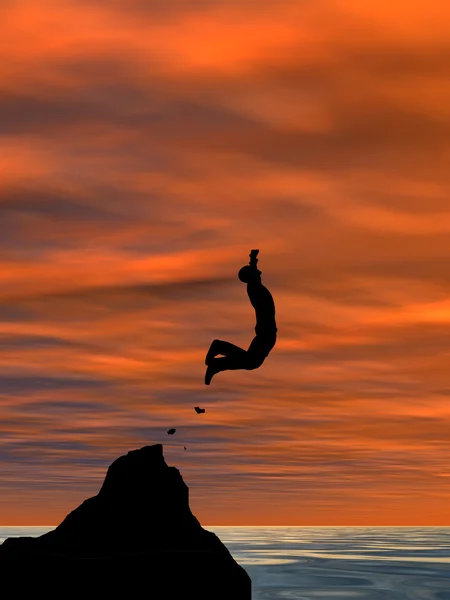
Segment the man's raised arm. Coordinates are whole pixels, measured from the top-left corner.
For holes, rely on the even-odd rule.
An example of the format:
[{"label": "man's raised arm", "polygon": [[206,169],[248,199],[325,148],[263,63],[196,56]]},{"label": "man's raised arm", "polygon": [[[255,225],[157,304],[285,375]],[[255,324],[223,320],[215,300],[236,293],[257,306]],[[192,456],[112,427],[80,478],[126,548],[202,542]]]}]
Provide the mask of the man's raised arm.
[{"label": "man's raised arm", "polygon": [[249,265],[252,267],[256,268],[257,266],[258,259],[257,258],[259,251],[258,249],[252,249],[249,256],[250,258]]}]

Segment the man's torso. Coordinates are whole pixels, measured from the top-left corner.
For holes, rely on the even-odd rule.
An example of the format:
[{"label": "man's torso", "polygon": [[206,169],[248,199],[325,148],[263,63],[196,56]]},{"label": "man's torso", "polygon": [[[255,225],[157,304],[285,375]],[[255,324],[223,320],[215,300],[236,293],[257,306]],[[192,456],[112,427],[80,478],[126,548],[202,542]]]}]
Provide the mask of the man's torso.
[{"label": "man's torso", "polygon": [[255,331],[257,335],[264,334],[275,334],[277,330],[275,316],[275,307],[273,298],[270,292],[265,286],[258,282],[259,283],[247,283],[247,292],[251,303],[255,310],[256,316],[256,324]]}]

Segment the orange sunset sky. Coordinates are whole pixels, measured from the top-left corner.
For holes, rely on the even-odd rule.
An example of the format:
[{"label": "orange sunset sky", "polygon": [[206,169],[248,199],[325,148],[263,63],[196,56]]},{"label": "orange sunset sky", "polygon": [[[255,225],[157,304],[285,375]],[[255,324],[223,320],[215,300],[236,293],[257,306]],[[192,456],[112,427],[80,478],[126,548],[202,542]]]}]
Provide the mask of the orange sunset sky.
[{"label": "orange sunset sky", "polygon": [[[120,455],[147,444],[163,443],[166,463],[179,469],[190,490],[190,506],[202,525],[450,525],[450,209],[449,205],[450,113],[450,7],[437,1],[337,0],[2,0],[0,7],[0,525],[56,525],[85,499],[98,493],[108,465]],[[247,347],[254,333],[255,315],[237,274],[252,248],[260,248],[259,267],[277,305],[278,343],[260,370],[219,373],[208,387],[204,385],[204,356],[213,337]],[[197,416],[195,405],[207,408]]]}]

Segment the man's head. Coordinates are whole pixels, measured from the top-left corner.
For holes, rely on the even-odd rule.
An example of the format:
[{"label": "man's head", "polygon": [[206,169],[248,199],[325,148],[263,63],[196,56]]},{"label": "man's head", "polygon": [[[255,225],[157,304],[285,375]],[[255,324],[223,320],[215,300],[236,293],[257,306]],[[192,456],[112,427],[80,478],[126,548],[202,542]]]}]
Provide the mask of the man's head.
[{"label": "man's head", "polygon": [[246,265],[239,270],[238,276],[241,281],[245,283],[249,283],[255,281],[260,281],[261,277],[261,271],[253,267]]}]

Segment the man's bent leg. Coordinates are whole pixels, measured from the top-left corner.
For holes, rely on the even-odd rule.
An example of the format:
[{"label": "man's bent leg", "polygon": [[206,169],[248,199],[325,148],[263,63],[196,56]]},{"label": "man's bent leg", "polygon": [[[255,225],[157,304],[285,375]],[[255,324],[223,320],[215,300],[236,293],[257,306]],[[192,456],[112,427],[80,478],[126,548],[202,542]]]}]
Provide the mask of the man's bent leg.
[{"label": "man's bent leg", "polygon": [[223,355],[227,357],[238,358],[243,356],[247,353],[245,350],[229,342],[221,340],[215,339],[211,344],[205,359],[205,364],[209,365],[212,359],[213,359],[219,354]]},{"label": "man's bent leg", "polygon": [[242,369],[253,370],[260,367],[275,344],[276,336],[269,336],[257,335],[251,343],[247,351],[234,345],[217,339],[215,349],[220,348],[221,351],[216,353],[228,353],[224,358],[212,358],[209,362],[205,377],[205,384],[209,385],[213,376],[221,371]]},{"label": "man's bent leg", "polygon": [[205,374],[205,384],[209,385],[213,376],[219,372],[227,370],[248,369],[248,352],[242,349],[238,349],[242,352],[236,353],[236,356],[229,356],[211,359]]}]

